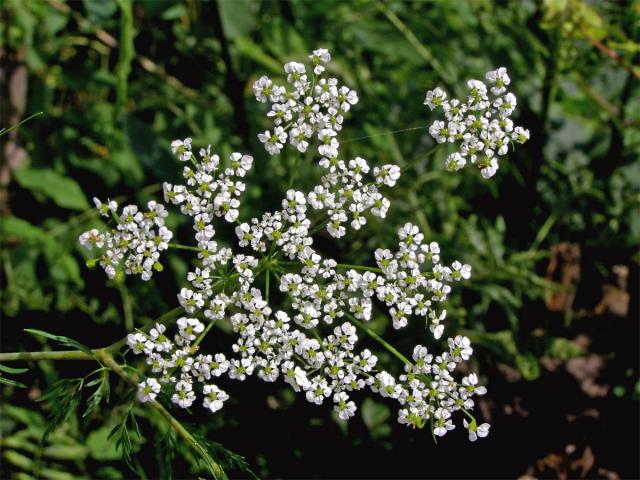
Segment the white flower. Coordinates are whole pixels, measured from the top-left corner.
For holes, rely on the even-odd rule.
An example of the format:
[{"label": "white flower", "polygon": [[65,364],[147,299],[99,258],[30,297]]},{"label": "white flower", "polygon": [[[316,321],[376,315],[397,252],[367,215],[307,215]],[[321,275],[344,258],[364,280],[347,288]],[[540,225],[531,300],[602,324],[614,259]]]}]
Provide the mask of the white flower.
[{"label": "white flower", "polygon": [[466,161],[464,157],[458,152],[454,152],[448,156],[445,167],[446,166],[447,170],[451,171],[455,171],[461,169],[466,165]]},{"label": "white flower", "polygon": [[463,336],[457,335],[454,339],[450,338],[448,340],[448,344],[451,354],[456,361],[465,360],[469,359],[473,352],[469,338]]},{"label": "white flower", "polygon": [[471,278],[471,266],[467,264],[462,264],[458,261],[454,261],[452,265],[452,277],[454,280],[467,279]]},{"label": "white flower", "polygon": [[311,62],[314,67],[314,74],[319,75],[323,73],[325,69],[325,65],[328,64],[331,59],[331,56],[328,50],[322,48],[313,51],[313,54],[309,56]]},{"label": "white flower", "polygon": [[525,143],[530,138],[530,134],[528,129],[525,129],[519,126],[518,126],[514,128],[514,129],[511,136],[512,140],[513,140],[519,143]]},{"label": "white flower", "polygon": [[114,213],[117,209],[117,203],[112,200],[107,200],[107,204],[103,204],[97,197],[94,197],[93,200],[95,206],[99,211],[102,216],[106,217],[110,217],[110,212]]},{"label": "white flower", "polygon": [[225,171],[225,175],[231,176],[234,175],[240,177],[245,177],[246,172],[250,170],[253,162],[253,157],[236,152],[234,152],[229,156],[230,162],[230,166]]},{"label": "white flower", "polygon": [[486,166],[485,166],[481,169],[481,173],[483,177],[483,178],[488,179],[494,176],[496,173],[499,167],[496,158],[491,158]]},{"label": "white flower", "polygon": [[506,68],[501,67],[493,71],[486,72],[486,79],[495,85],[491,88],[492,94],[498,95],[506,92],[506,88],[510,83],[510,79],[507,73]]},{"label": "white flower", "polygon": [[468,429],[469,439],[471,442],[475,442],[479,438],[483,438],[488,436],[490,427],[489,423],[484,423],[476,427],[475,421],[470,423],[464,418],[463,423],[464,427]]},{"label": "white flower", "polygon": [[435,423],[433,433],[438,436],[443,436],[449,431],[454,429],[455,427],[452,423],[451,417],[451,413],[447,410],[442,408],[438,408],[434,413]]},{"label": "white flower", "polygon": [[157,380],[152,378],[149,378],[142,382],[138,386],[138,399],[142,402],[146,402],[154,400],[161,389],[161,385]]},{"label": "white flower", "polygon": [[297,88],[303,85],[306,81],[306,70],[304,64],[296,62],[290,62],[284,65],[284,69],[287,74],[287,81],[294,84]]},{"label": "white flower", "polygon": [[400,176],[400,169],[398,165],[388,164],[381,167],[374,167],[374,175],[376,178],[376,182],[386,185],[390,187],[393,187]]},{"label": "white flower", "polygon": [[329,397],[331,393],[331,389],[329,388],[328,383],[323,379],[317,380],[313,379],[307,387],[306,392],[306,397],[309,402],[319,405],[324,401],[324,398]]},{"label": "white flower", "polygon": [[276,127],[272,135],[268,129],[267,131],[258,135],[259,140],[264,144],[266,149],[269,154],[274,155],[279,154],[283,146],[287,139],[287,134],[282,127]]},{"label": "white flower", "polygon": [[356,407],[355,403],[352,401],[350,401],[348,396],[345,392],[341,392],[334,395],[333,398],[335,405],[334,409],[338,414],[340,419],[347,420],[355,415]]},{"label": "white flower", "polygon": [[425,103],[432,109],[442,105],[447,122],[435,120],[429,129],[431,136],[439,143],[449,142],[457,144],[457,150],[449,155],[445,163],[446,170],[453,171],[462,169],[469,163],[477,167],[485,179],[491,178],[498,171],[498,162],[494,155],[502,156],[508,153],[510,141],[524,144],[529,138],[529,131],[518,126],[514,128],[513,121],[509,118],[517,104],[516,96],[505,90],[511,82],[504,66],[495,70],[487,72],[486,77],[491,84],[490,93],[487,89],[487,85],[478,80],[469,80],[467,84],[469,91],[465,102],[458,99],[446,100],[446,95],[440,88],[427,92]]},{"label": "white flower", "polygon": [[145,350],[147,342],[147,338],[144,334],[140,333],[132,333],[127,335],[127,344],[132,350],[135,354],[141,353]]},{"label": "white flower", "polygon": [[229,397],[226,392],[225,392],[214,385],[204,385],[203,389],[203,393],[205,396],[203,404],[205,408],[211,409],[211,412],[215,412],[219,410],[223,407],[223,404]]},{"label": "white flower", "polygon": [[438,106],[442,106],[447,97],[446,93],[442,89],[438,87],[433,90],[427,92],[426,98],[424,104],[428,106],[432,110]]},{"label": "white flower", "polygon": [[462,379],[462,390],[465,395],[473,394],[481,396],[486,394],[487,390],[485,386],[478,386],[478,379],[476,373],[472,373]]},{"label": "white flower", "polygon": [[[262,76],[254,83],[253,88],[254,94],[257,100],[262,103],[266,102],[271,96],[273,92],[272,88],[273,84],[271,80],[267,76]],[[278,99],[271,98],[271,101],[277,101]]]},{"label": "white flower", "polygon": [[[372,260],[378,267],[344,265],[316,250],[313,234],[323,226],[334,239],[346,235],[348,229],[361,229],[367,222],[367,212],[384,219],[391,204],[382,192],[396,184],[402,170],[396,165],[377,166],[361,157],[341,160],[339,136],[346,112],[358,101],[357,93],[332,78],[320,78],[331,55],[321,48],[310,56],[314,78],[309,82],[305,65],[293,61],[284,66],[289,86],[279,86],[263,76],[253,86],[257,101],[269,103],[268,117],[274,124],[258,137],[271,155],[280,152],[287,142],[303,153],[313,140],[319,143],[321,179],[307,190],[289,189],[276,210],[238,221],[247,173],[253,165],[253,157],[235,151],[225,163],[207,146],[194,158],[190,139],[173,141],[172,149],[181,161],[191,161],[182,167],[184,185],[163,184],[165,203],[179,206],[180,213],[191,217],[194,265],[187,273],[188,286],[177,297],[187,316],[178,319],[173,336],[169,337],[165,325],[157,324],[146,334],[134,331],[126,340],[133,353],[144,355],[151,374],[157,375],[139,384],[138,397],[143,401],[153,400],[164,386],[174,404],[188,409],[199,395],[205,408],[216,413],[230,396],[211,382],[222,376],[242,382],[255,372],[261,381],[274,382],[281,378],[310,402],[318,405],[332,397],[337,415],[345,420],[355,415],[356,405],[349,395],[365,388],[399,403],[398,422],[420,428],[432,422],[434,434],[443,435],[453,428],[452,417],[455,411],[473,409],[476,396],[487,393],[474,374],[465,375],[459,384],[453,377],[458,363],[469,359],[473,351],[467,337],[458,336],[448,340],[448,351],[433,354],[422,345],[415,345],[411,359],[397,377],[378,367],[378,356],[369,350],[360,350],[357,322],[371,319],[374,305],[390,317],[395,328],[404,327],[415,316],[421,317],[437,339],[443,334],[446,311],[440,305],[452,291],[452,282],[470,278],[471,267],[456,260],[450,267],[440,264],[440,245],[427,241],[418,227],[408,222],[399,229],[396,249],[378,248]],[[525,140],[529,133],[507,118],[517,103],[508,92],[495,98],[493,89],[509,83],[505,72],[497,71],[489,80],[490,92],[482,82],[470,81],[467,103],[448,98],[440,88],[429,93],[426,103],[432,108],[442,105],[446,121],[439,120],[431,127],[435,136],[458,147],[450,157],[454,169],[470,164],[482,170],[491,167],[495,155],[505,154],[511,143]],[[131,204],[124,207],[111,231],[88,230],[79,239],[86,248],[103,249],[91,263],[99,263],[108,275],[135,274],[146,280],[162,268],[159,255],[167,248],[185,248],[170,242],[174,235],[165,225],[168,213],[165,207],[152,200],[144,211]],[[228,359],[223,353],[200,353],[206,328],[198,314],[212,321],[228,318],[234,335]],[[468,428],[471,440],[489,433],[487,423],[475,428],[475,420]],[[96,207],[109,217],[118,208],[111,200],[106,206],[96,199]],[[230,236],[224,221],[234,223]],[[216,230],[224,232],[224,241],[216,238]]]},{"label": "white flower", "polygon": [[180,334],[183,338],[190,342],[194,341],[197,337],[197,334],[201,333],[204,329],[204,325],[198,320],[194,318],[189,318],[183,317],[177,320],[177,324],[179,328]]},{"label": "white flower", "polygon": [[171,397],[172,402],[176,404],[182,408],[187,408],[191,406],[196,398],[195,394],[192,390],[193,388],[191,383],[186,381],[180,381],[176,383],[175,389],[175,393]]},{"label": "white flower", "polygon": [[175,140],[171,142],[171,149],[173,154],[178,156],[179,161],[188,161],[192,159],[191,142],[192,142],[191,138],[187,138],[183,140]]}]

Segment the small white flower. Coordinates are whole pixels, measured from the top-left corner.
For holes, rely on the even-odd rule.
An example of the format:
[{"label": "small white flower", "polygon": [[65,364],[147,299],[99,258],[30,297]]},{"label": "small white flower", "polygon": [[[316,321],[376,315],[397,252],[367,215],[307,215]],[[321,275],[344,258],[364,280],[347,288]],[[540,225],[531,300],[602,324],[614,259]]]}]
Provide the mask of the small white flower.
[{"label": "small white flower", "polygon": [[175,387],[175,392],[171,398],[172,402],[176,404],[182,408],[187,408],[191,406],[196,398],[195,394],[192,390],[193,388],[191,383],[186,381],[178,381]]},{"label": "small white flower", "polygon": [[350,401],[348,396],[345,392],[341,392],[335,394],[333,398],[335,404],[336,404],[334,408],[340,419],[347,420],[355,415],[356,407],[355,403],[352,401]]},{"label": "small white flower", "polygon": [[183,140],[175,140],[171,142],[171,149],[173,154],[178,156],[179,161],[188,161],[192,159],[191,142],[192,142],[191,138],[187,138]]},{"label": "small white flower", "polygon": [[328,50],[322,48],[313,51],[313,54],[309,56],[311,62],[314,67],[314,74],[319,75],[323,73],[325,69],[325,65],[328,64],[331,59],[331,56]]},{"label": "small white flower", "polygon": [[443,103],[446,99],[447,95],[441,88],[438,87],[433,90],[428,91],[424,103],[426,105],[432,110],[438,107],[443,105]]},{"label": "small white flower", "polygon": [[138,399],[142,402],[146,402],[154,400],[161,389],[160,383],[156,379],[150,378],[142,382],[138,386]]},{"label": "small white flower", "polygon": [[201,333],[204,329],[204,325],[198,320],[194,318],[190,318],[182,317],[177,322],[181,337],[185,339],[190,342],[196,340],[197,334]]},{"label": "small white flower", "polygon": [[490,427],[489,423],[484,423],[476,427],[475,421],[470,424],[465,418],[463,421],[464,428],[468,429],[469,441],[474,442],[479,438],[483,438],[488,436]]},{"label": "small white flower", "polygon": [[205,396],[203,404],[205,408],[211,409],[211,412],[215,412],[219,410],[223,407],[223,404],[229,397],[226,392],[225,392],[214,385],[204,385],[203,389],[203,393]]}]

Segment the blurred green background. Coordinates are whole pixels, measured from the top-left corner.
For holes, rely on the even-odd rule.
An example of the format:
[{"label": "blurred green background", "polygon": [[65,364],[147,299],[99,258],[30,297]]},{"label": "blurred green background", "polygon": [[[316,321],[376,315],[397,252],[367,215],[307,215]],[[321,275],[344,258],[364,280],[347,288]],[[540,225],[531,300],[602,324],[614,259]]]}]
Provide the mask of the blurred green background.
[{"label": "blurred green background", "polygon": [[[87,269],[77,235],[100,222],[90,205],[92,196],[141,203],[158,196],[161,181],[175,181],[181,173],[168,148],[171,139],[192,136],[195,146],[211,143],[216,153],[247,152],[257,159],[244,196],[243,220],[274,207],[287,187],[296,152],[287,149],[275,158],[267,155],[255,136],[268,127],[265,108],[253,99],[252,84],[263,73],[280,80],[284,61],[303,61],[314,48],[327,47],[334,56],[328,71],[359,92],[360,101],[344,121],[342,157],[362,156],[374,164],[416,165],[389,194],[393,205],[385,222],[371,220],[364,229],[338,241],[319,234],[317,247],[351,263],[371,263],[374,249],[395,244],[397,227],[407,221],[418,223],[428,239],[440,242],[445,262],[457,259],[473,265],[474,275],[450,300],[448,332],[468,334],[477,347],[475,365],[490,390],[478,409],[493,424],[490,438],[470,446],[460,430],[435,445],[427,431],[410,431],[396,423],[394,405],[367,398],[349,425],[336,420],[328,406],[314,407],[280,384],[268,386],[256,379],[223,386],[233,399],[218,414],[175,412],[180,421],[210,441],[209,448],[234,477],[248,476],[242,458],[259,477],[461,478],[536,477],[638,478],[638,250],[640,234],[640,130],[639,59],[640,2],[627,1],[543,0],[535,1],[257,1],[3,0],[1,7],[0,128],[14,125],[35,112],[44,113],[3,136],[0,168],[2,352],[45,349],[45,344],[25,334],[23,328],[40,328],[99,348],[125,335],[124,310],[130,304],[137,327],[178,305],[175,296],[194,260],[188,254],[170,253],[165,271],[148,284],[130,279],[123,286],[107,280],[101,271]],[[15,378],[29,388],[2,385],[0,478],[165,478],[204,475],[191,451],[173,437],[162,420],[130,401],[129,387],[112,380],[112,399],[82,419],[82,407],[44,442],[40,441],[50,406],[37,400],[59,378],[85,376],[94,366],[39,361]],[[497,177],[487,182],[470,169],[454,174],[443,170],[445,152],[426,158],[433,142],[426,129],[435,118],[423,104],[425,92],[439,85],[461,97],[467,80],[499,66],[507,66],[519,104],[513,122],[531,130],[531,140],[502,161]],[[379,315],[371,323],[403,352],[429,337],[421,324],[394,333],[387,318]],[[131,424],[131,469],[106,435],[131,412],[138,418],[139,435]],[[298,189],[315,185],[321,171],[310,164],[297,174]],[[232,338],[222,327],[203,348],[227,350]],[[191,227],[174,213],[167,222],[185,240]],[[391,135],[388,131],[424,127]]]}]

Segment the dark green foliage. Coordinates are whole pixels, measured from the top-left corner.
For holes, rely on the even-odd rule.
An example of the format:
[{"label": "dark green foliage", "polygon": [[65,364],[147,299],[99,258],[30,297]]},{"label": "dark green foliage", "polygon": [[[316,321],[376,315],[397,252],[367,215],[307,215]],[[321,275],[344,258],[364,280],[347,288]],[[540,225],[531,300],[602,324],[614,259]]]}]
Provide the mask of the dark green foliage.
[{"label": "dark green foliage", "polygon": [[[85,0],[76,2],[5,0],[0,4],[3,71],[11,81],[0,84],[0,146],[11,168],[0,192],[0,300],[3,352],[63,347],[87,352],[110,344],[177,305],[175,294],[193,265],[189,252],[168,253],[164,270],[150,282],[109,282],[99,269],[86,269],[87,252],[77,246],[80,232],[105,225],[92,207],[92,197],[142,204],[159,196],[161,181],[175,182],[180,172],[167,147],[172,139],[192,136],[196,146],[210,144],[223,157],[236,150],[253,154],[256,161],[243,198],[242,220],[271,208],[291,183],[291,168],[297,164],[295,182],[301,189],[314,185],[320,172],[311,159],[299,159],[290,149],[273,158],[264,153],[255,136],[266,128],[265,109],[254,101],[250,85],[263,73],[281,81],[283,61],[302,60],[316,47],[329,48],[334,58],[329,72],[357,90],[361,99],[344,122],[344,157],[362,156],[374,164],[393,162],[416,167],[389,193],[393,205],[384,223],[370,218],[364,230],[338,242],[319,234],[318,248],[355,263],[371,263],[374,249],[394,244],[396,227],[409,220],[419,225],[428,239],[440,242],[447,262],[455,258],[473,265],[473,276],[451,298],[447,333],[468,335],[474,343],[481,373],[486,371],[491,409],[505,435],[530,431],[512,416],[499,416],[519,398],[548,398],[549,390],[538,390],[551,375],[548,365],[598,355],[613,361],[599,381],[611,387],[603,401],[630,402],[638,399],[637,319],[593,316],[604,283],[614,284],[613,265],[630,267],[629,292],[633,298],[640,236],[640,100],[638,76],[640,15],[637,2],[562,0],[526,1],[238,1]],[[156,415],[127,401],[133,389],[101,369],[86,376],[97,364],[30,363],[28,370],[0,364],[2,399],[2,478],[127,478],[134,476],[181,478],[205,474],[201,460]],[[398,428],[387,404],[364,400],[358,419],[346,425],[331,417],[328,409],[314,409],[279,384],[272,388],[254,381],[224,386],[234,400],[217,415],[204,414],[199,405],[179,418],[187,424],[197,423],[198,441],[227,468],[241,476],[356,476],[399,477],[407,464],[407,476],[452,476],[451,471],[426,469],[448,462],[461,447],[445,441],[429,452],[428,468],[411,457],[401,465],[391,462],[413,448],[426,455],[424,436]],[[488,183],[470,171],[454,175],[443,170],[446,148],[429,157],[433,142],[426,132],[434,117],[422,103],[426,90],[439,85],[460,96],[466,81],[500,65],[508,68],[519,103],[514,121],[531,129],[531,141],[504,160],[497,176]],[[570,285],[558,285],[559,275],[547,277],[551,247],[562,241],[580,245],[582,276]],[[460,470],[460,476],[518,477],[539,458],[523,448],[517,467],[501,470]],[[423,325],[415,324],[393,342],[406,355],[414,344],[430,341]],[[480,466],[501,464],[513,438],[501,444],[498,433],[495,459],[481,449],[470,451]],[[565,312],[548,312],[544,300],[560,292],[576,293],[575,304]],[[231,338],[223,323],[201,348],[227,352]],[[594,408],[592,403],[571,400],[581,408],[539,415],[556,423]],[[172,213],[166,222],[179,238],[188,239],[192,227]],[[589,433],[543,449],[563,451],[566,444],[593,444],[602,436]],[[370,323],[377,333],[394,336],[388,317],[379,314]],[[552,383],[553,390],[572,382],[581,393],[579,382],[568,376]],[[349,453],[352,466],[326,461]],[[632,478],[638,473],[606,464],[606,468]],[[228,243],[234,232],[219,229],[219,242]],[[128,371],[146,368],[127,355]],[[523,383],[504,383],[505,369]],[[611,457],[623,465],[624,449]],[[276,440],[264,441],[263,425]],[[596,345],[580,343],[585,334]],[[125,324],[130,312],[134,325]]]},{"label": "dark green foliage", "polygon": [[122,458],[132,471],[136,472],[137,466],[133,464],[132,454],[134,450],[135,440],[140,441],[141,435],[139,427],[133,409],[133,402],[127,408],[121,419],[110,432],[107,439],[114,439],[116,448],[121,450]]},{"label": "dark green foliage", "polygon": [[75,350],[79,350],[89,356],[93,356],[93,352],[88,347],[73,339],[63,336],[54,335],[47,332],[35,329],[24,329],[25,332],[38,336],[50,339],[64,346],[70,347]]},{"label": "dark green foliage", "polygon": [[26,372],[29,370],[26,368],[14,368],[10,367],[0,364],[0,383],[21,388],[27,388],[27,386],[17,381],[7,378],[1,374],[6,373],[14,375],[17,374],[21,374]]},{"label": "dark green foliage", "polygon": [[45,439],[62,423],[70,419],[76,412],[80,405],[85,378],[64,378],[55,382],[38,400],[47,404],[50,410],[47,419],[47,425],[42,437]]}]

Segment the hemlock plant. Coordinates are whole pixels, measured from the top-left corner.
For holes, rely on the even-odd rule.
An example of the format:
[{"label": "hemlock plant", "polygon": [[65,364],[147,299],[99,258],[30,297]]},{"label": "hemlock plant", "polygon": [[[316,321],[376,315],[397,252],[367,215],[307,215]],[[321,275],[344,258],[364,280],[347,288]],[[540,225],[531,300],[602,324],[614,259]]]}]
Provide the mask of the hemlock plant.
[{"label": "hemlock plant", "polygon": [[[331,402],[340,419],[348,420],[358,410],[353,393],[365,389],[398,402],[397,422],[415,428],[428,427],[435,437],[454,429],[454,417],[460,418],[471,442],[490,433],[488,423],[479,424],[474,415],[475,397],[487,394],[475,373],[456,375],[458,365],[469,360],[473,352],[469,339],[461,335],[446,339],[444,351],[433,352],[418,343],[407,357],[368,327],[374,308],[390,316],[394,330],[405,328],[409,322],[422,322],[437,341],[444,334],[445,302],[455,283],[471,277],[471,267],[456,260],[450,266],[441,262],[439,243],[428,241],[412,222],[398,226],[398,244],[373,251],[371,265],[342,264],[314,249],[314,235],[322,229],[336,239],[367,226],[367,214],[384,219],[391,204],[383,193],[395,186],[402,172],[398,165],[372,165],[360,156],[350,160],[340,158],[340,137],[345,115],[358,101],[357,92],[324,75],[331,55],[321,48],[310,55],[311,71],[302,63],[290,62],[284,66],[288,86],[278,85],[264,75],[252,87],[257,101],[268,105],[273,127],[257,136],[269,154],[278,155],[288,144],[300,153],[315,149],[324,173],[310,191],[287,190],[279,206],[259,217],[243,220],[240,213],[245,174],[253,167],[252,156],[234,152],[224,161],[208,146],[195,152],[190,138],[171,142],[172,152],[183,165],[184,185],[163,184],[164,202],[193,219],[194,246],[172,243],[174,236],[165,224],[168,208],[152,200],[144,210],[130,204],[120,210],[116,202],[93,199],[101,215],[113,226],[109,231],[89,230],[80,236],[80,244],[97,253],[88,266],[100,265],[110,279],[139,274],[145,281],[162,269],[161,252],[171,248],[190,250],[198,258],[177,298],[183,316],[176,321],[177,333],[166,321],[176,309],[157,322],[127,336],[126,343],[133,354],[143,355],[149,367],[133,376],[112,358],[125,344],[125,340],[100,350],[83,349],[68,358],[91,357],[138,387],[138,399],[172,418],[157,400],[162,395],[182,409],[198,403],[213,412],[222,409],[232,387],[228,379],[242,381],[253,375],[266,382],[284,381],[316,406]],[[467,99],[449,99],[440,87],[426,93],[425,104],[431,109],[442,109],[445,120],[436,120],[428,130],[438,144],[453,144],[457,148],[445,161],[445,168],[456,171],[468,164],[476,166],[484,178],[492,177],[498,168],[498,158],[508,153],[509,145],[526,142],[530,133],[510,120],[517,98],[506,90],[510,82],[505,67],[486,73],[487,83],[470,79]],[[216,321],[228,318],[237,337],[226,352],[204,352],[199,346]],[[369,336],[399,361],[399,365],[383,365],[375,351],[358,346],[361,335]],[[238,243],[233,249],[216,241],[216,228],[234,228]],[[198,451],[200,444],[173,419],[172,427]],[[40,358],[35,354],[4,354],[3,359]],[[214,460],[203,454],[216,477],[220,473]],[[77,347],[76,341],[44,334]]]},{"label": "hemlock plant", "polygon": [[[182,171],[187,185],[164,184],[164,202],[178,206],[182,214],[192,217],[199,266],[186,277],[190,287],[181,289],[177,299],[188,316],[178,319],[178,332],[170,339],[160,323],[148,333],[130,333],[126,341],[135,354],[144,354],[153,374],[139,384],[139,399],[147,402],[165,390],[174,404],[187,409],[201,396],[203,405],[215,413],[230,396],[218,386],[226,378],[242,381],[254,374],[267,383],[282,379],[314,405],[332,402],[340,418],[347,420],[358,410],[351,393],[364,389],[398,401],[398,423],[420,428],[428,425],[434,435],[442,436],[454,428],[452,416],[460,411],[471,441],[488,434],[489,424],[478,424],[473,414],[475,396],[487,393],[473,372],[458,381],[453,377],[457,364],[470,359],[473,351],[467,337],[448,338],[445,352],[430,353],[425,346],[416,345],[409,359],[367,328],[375,301],[385,306],[395,329],[405,328],[409,321],[424,321],[437,340],[443,334],[446,311],[442,306],[454,283],[470,277],[472,268],[457,261],[449,266],[441,264],[439,244],[426,241],[416,226],[408,222],[398,230],[398,247],[374,251],[375,266],[347,265],[321,255],[313,246],[313,233],[322,227],[335,239],[366,226],[366,212],[383,219],[391,203],[381,192],[394,186],[401,173],[397,165],[370,166],[364,158],[341,160],[339,138],[345,114],[359,100],[355,91],[323,75],[331,54],[322,48],[311,55],[312,72],[308,74],[304,64],[292,61],[284,66],[288,87],[277,85],[264,75],[252,87],[257,101],[271,104],[267,116],[273,118],[273,128],[257,135],[268,153],[276,156],[288,143],[302,153],[315,144],[325,174],[310,192],[288,189],[279,209],[241,223],[239,217],[244,176],[254,161],[249,155],[234,152],[225,163],[206,146],[195,156],[190,139],[172,141],[172,152],[186,165]],[[427,93],[425,105],[443,108],[447,122],[436,120],[429,130],[438,143],[459,143],[459,150],[448,157],[446,167],[455,171],[469,162],[478,166],[486,179],[496,174],[497,156],[506,154],[510,141],[525,141],[529,134],[508,119],[516,104],[515,95],[505,92],[510,80],[504,67],[486,74],[491,90],[482,81],[470,80],[468,101],[448,100],[440,88]],[[159,266],[160,252],[176,245],[169,243],[173,236],[163,223],[168,211],[152,200],[144,214],[130,204],[117,216],[114,201],[104,206],[96,199],[98,209],[117,223],[110,233],[86,232],[80,239],[84,246],[107,248],[97,260],[111,278],[121,272],[140,275],[147,281]],[[227,353],[200,353],[197,346],[209,330],[196,315],[212,324],[228,315],[237,338]],[[391,375],[369,349],[358,349],[358,337],[363,333],[370,335],[404,364],[402,375]],[[235,225],[238,249],[219,246],[215,239],[216,218]],[[275,303],[271,285],[281,293]]]}]

